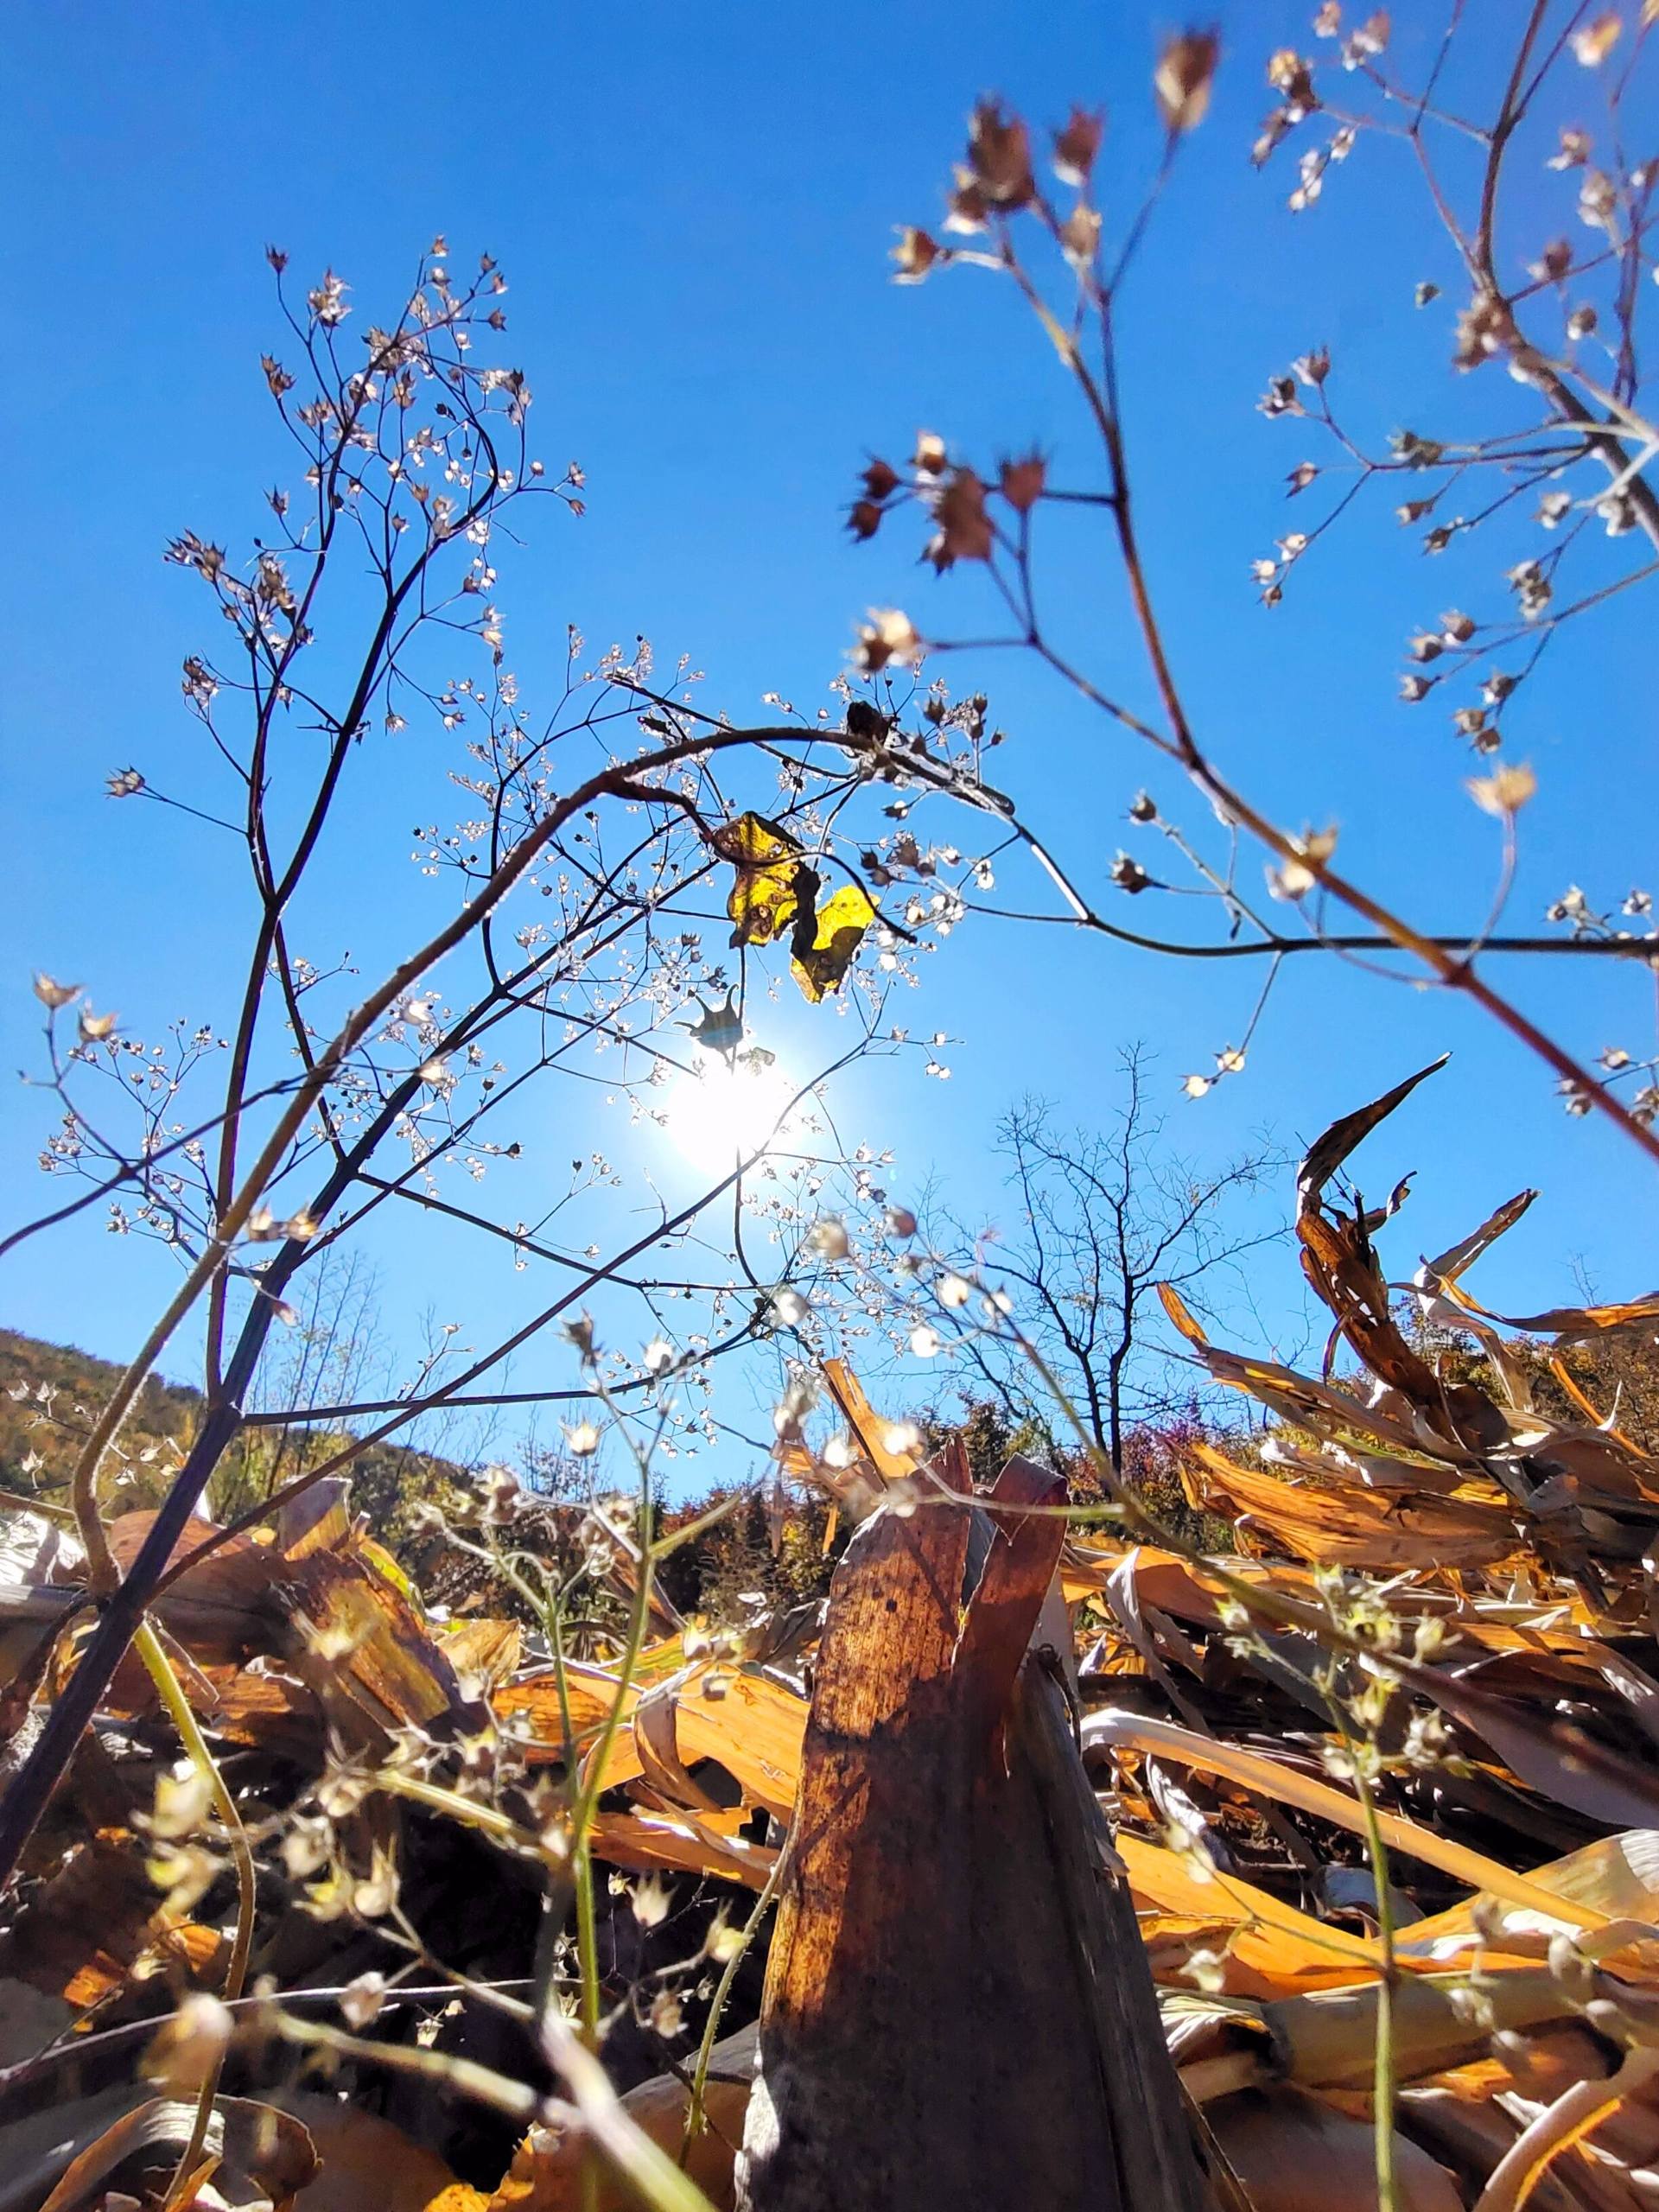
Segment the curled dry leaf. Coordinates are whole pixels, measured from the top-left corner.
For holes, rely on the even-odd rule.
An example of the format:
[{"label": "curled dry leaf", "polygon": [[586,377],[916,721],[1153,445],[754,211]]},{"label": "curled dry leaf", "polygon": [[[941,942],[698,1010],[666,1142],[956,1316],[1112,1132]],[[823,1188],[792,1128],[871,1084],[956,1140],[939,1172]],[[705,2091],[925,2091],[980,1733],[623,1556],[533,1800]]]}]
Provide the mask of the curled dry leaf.
[{"label": "curled dry leaf", "polygon": [[1046,462],[1040,454],[1033,453],[1020,459],[1004,461],[1001,467],[999,481],[1002,495],[1015,510],[1022,514],[1029,512],[1041,497],[1045,487],[1046,469]]},{"label": "curled dry leaf", "polygon": [[895,264],[894,282],[906,283],[919,283],[941,256],[949,258],[949,250],[942,247],[926,231],[912,226],[903,226],[899,232],[899,242],[892,250],[891,257]]}]

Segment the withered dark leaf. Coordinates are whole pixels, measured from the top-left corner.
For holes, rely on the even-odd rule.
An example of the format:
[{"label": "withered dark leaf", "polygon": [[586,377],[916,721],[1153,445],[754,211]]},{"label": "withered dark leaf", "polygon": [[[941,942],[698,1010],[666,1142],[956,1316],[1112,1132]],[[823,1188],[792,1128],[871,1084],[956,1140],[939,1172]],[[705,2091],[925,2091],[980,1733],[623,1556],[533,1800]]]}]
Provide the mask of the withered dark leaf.
[{"label": "withered dark leaf", "polygon": [[927,556],[941,573],[960,559],[988,560],[994,547],[994,532],[986,508],[986,488],[972,467],[957,467],[936,498],[934,512],[938,528],[927,550]]},{"label": "withered dark leaf", "polygon": [[1319,105],[1312,74],[1312,65],[1292,48],[1281,48],[1270,57],[1267,72],[1268,82],[1283,98],[1289,113],[1287,120],[1294,124]]},{"label": "withered dark leaf", "polygon": [[972,121],[967,159],[972,177],[988,207],[1011,213],[1028,205],[1035,192],[1027,127],[1019,118],[1005,114],[999,101],[987,99],[976,107]]},{"label": "withered dark leaf", "polygon": [[1062,182],[1081,189],[1088,181],[1103,137],[1104,118],[1100,111],[1090,111],[1074,106],[1066,126],[1054,136],[1053,168]]},{"label": "withered dark leaf", "polygon": [[1046,481],[1046,462],[1040,454],[1034,453],[1019,459],[1004,461],[1001,465],[1000,485],[1003,497],[1021,514],[1028,512],[1043,493]]},{"label": "withered dark leaf", "polygon": [[1298,397],[1294,378],[1287,374],[1278,374],[1270,378],[1266,392],[1258,404],[1258,410],[1271,417],[1284,415],[1300,415],[1305,411]]},{"label": "withered dark leaf", "polygon": [[729,990],[723,1003],[712,1008],[698,998],[699,1015],[697,1020],[679,1024],[689,1031],[695,1043],[708,1051],[728,1054],[735,1051],[743,1038],[743,1020],[735,1003],[735,995]]},{"label": "withered dark leaf", "polygon": [[948,201],[944,228],[954,232],[971,235],[987,228],[989,203],[970,169],[958,164],[955,170],[955,184]]},{"label": "withered dark leaf", "polygon": [[912,226],[901,226],[898,234],[898,243],[891,251],[891,257],[895,264],[894,282],[906,283],[920,283],[940,256],[949,254],[926,231]]}]

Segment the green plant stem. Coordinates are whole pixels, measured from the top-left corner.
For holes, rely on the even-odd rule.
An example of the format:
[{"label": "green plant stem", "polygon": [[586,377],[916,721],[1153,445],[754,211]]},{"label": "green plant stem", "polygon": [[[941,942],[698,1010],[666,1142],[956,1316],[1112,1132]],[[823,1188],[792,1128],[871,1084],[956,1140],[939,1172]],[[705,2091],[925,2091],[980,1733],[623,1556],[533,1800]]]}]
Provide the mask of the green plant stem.
[{"label": "green plant stem", "polygon": [[[237,1922],[225,1986],[225,1999],[233,2004],[243,1993],[254,1930],[256,1876],[251,1845],[234,1801],[202,1733],[198,1719],[152,1624],[146,1618],[138,1627],[134,1644],[198,1772],[207,1779],[228,1837],[238,1883]],[[222,2057],[213,2063],[200,2088],[193,2128],[165,2200],[167,2212],[171,2212],[200,2165],[222,2070]]]},{"label": "green plant stem", "polygon": [[626,1640],[617,1672],[618,1688],[587,1761],[587,1777],[573,1808],[573,1849],[580,1855],[603,1786],[604,1770],[620,1726],[623,1700],[630,1690],[643,1653],[648,1630],[655,1551],[649,1539],[651,1507],[648,1452],[638,1454],[641,1474],[639,1509],[641,1541],[639,1548],[639,1573]]},{"label": "green plant stem", "polygon": [[738,1970],[760,1929],[763,1917],[777,1895],[787,1853],[787,1843],[779,1851],[736,1947],[724,1967],[712,2000],[700,2043],[693,2075],[679,2160],[683,2167],[693,2139],[706,2126],[705,2101],[708,2079],[721,2021]]},{"label": "green plant stem", "polygon": [[[573,1804],[570,1837],[577,1919],[582,2037],[572,2037],[562,2014],[543,2013],[543,2039],[556,2037],[572,2048],[571,2065],[592,2067],[601,2081],[606,2080],[597,2056],[601,2021],[601,1997],[596,1946],[596,1915],[588,1834],[604,1784],[604,1770],[621,1723],[623,1700],[632,1685],[648,1635],[653,1566],[651,1531],[650,1451],[632,1446],[639,1476],[638,1574],[627,1637],[617,1673],[617,1688],[587,1762],[587,1776]],[[582,2212],[597,2212],[597,2177],[591,2159],[584,2159],[581,2177]],[[561,1681],[561,1703],[567,1732],[569,1720],[568,1701]],[[598,1392],[609,1409],[614,1410],[601,1382]],[[664,2160],[680,2180],[678,2169]]]},{"label": "green plant stem", "polygon": [[580,2001],[583,2032],[591,2048],[597,2049],[601,2027],[602,1995],[597,1962],[597,1918],[591,1853],[584,1841],[575,1853],[575,1887],[580,1977]]},{"label": "green plant stem", "polygon": [[[592,1856],[584,1840],[579,1843],[574,1855],[575,1888],[582,2047],[585,2052],[597,2054],[601,2038],[602,1994],[597,1959],[597,1922]],[[584,2151],[578,2180],[581,2212],[598,2212],[598,2174],[592,2155]],[[544,2006],[540,2016],[544,2040],[552,2025],[552,2014]]]},{"label": "green plant stem", "polygon": [[1369,1777],[1363,1771],[1360,1748],[1349,1726],[1348,1719],[1333,1687],[1325,1692],[1327,1704],[1349,1758],[1363,1826],[1376,1897],[1380,1963],[1373,2071],[1374,2144],[1378,2212],[1397,2212],[1398,2201],[1395,2156],[1395,2120],[1396,2104],[1394,2018],[1396,1967],[1389,1854]]},{"label": "green plant stem", "polygon": [[1394,2001],[1396,1973],[1389,1853],[1378,1827],[1370,1783],[1356,1772],[1355,1782],[1366,1821],[1368,1853],[1371,1861],[1376,1896],[1379,1948],[1382,1953],[1374,2063],[1374,2123],[1378,2212],[1396,2212],[1397,2197],[1395,2156],[1395,2074],[1394,2034]]}]

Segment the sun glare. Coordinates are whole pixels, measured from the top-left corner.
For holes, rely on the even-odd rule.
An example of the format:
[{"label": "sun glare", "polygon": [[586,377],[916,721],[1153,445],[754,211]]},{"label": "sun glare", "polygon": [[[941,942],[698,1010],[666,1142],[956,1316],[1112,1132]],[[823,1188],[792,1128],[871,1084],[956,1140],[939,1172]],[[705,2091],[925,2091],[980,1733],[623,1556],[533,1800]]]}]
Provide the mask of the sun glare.
[{"label": "sun glare", "polygon": [[805,1106],[792,1106],[796,1085],[775,1065],[760,1069],[708,1057],[695,1071],[680,1077],[666,1103],[666,1128],[683,1156],[699,1169],[714,1174],[728,1171],[739,1161],[769,1150],[794,1148],[802,1138],[806,1119]]}]

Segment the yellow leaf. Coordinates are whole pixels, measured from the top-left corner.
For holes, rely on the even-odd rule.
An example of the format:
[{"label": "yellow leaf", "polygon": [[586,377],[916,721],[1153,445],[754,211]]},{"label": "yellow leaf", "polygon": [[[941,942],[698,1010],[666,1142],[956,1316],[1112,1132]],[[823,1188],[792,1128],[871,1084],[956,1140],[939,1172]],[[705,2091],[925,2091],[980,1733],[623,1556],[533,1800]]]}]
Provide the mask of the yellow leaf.
[{"label": "yellow leaf", "polygon": [[815,1005],[841,984],[878,909],[861,884],[849,883],[840,887],[817,910],[815,931],[808,941],[804,929],[798,925],[792,942],[791,971],[804,996]]},{"label": "yellow leaf", "polygon": [[711,842],[717,855],[732,864],[736,874],[726,909],[734,924],[733,945],[764,944],[789,940],[794,976],[804,996],[815,1005],[840,985],[877,910],[869,896],[857,882],[842,887],[819,907],[817,899],[823,879],[798,840],[779,824],[751,811],[714,831]]},{"label": "yellow leaf", "polygon": [[802,847],[785,829],[751,811],[715,831],[712,841],[715,851],[735,868],[735,879],[728,903],[728,914],[734,924],[733,944],[765,944],[786,934],[796,918],[799,899],[797,880]]}]

